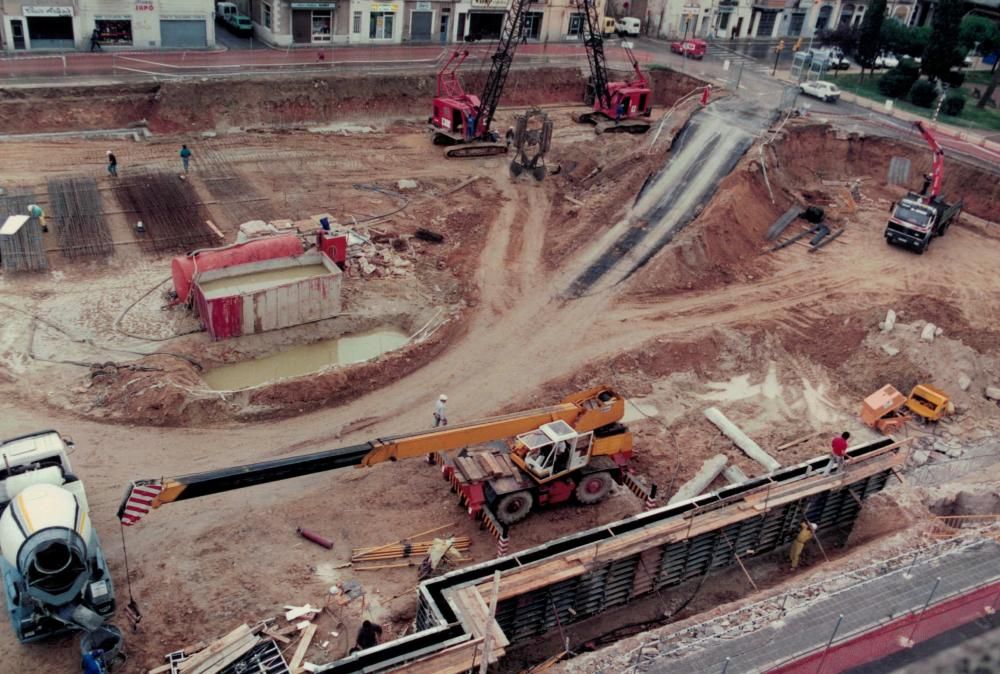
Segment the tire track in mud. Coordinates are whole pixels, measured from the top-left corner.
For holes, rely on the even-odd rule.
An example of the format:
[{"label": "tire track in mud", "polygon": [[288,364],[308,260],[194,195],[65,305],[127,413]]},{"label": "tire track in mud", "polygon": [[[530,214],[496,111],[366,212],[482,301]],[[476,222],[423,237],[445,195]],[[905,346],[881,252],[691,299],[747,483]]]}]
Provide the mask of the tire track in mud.
[{"label": "tire track in mud", "polygon": [[771,123],[775,113],[769,110],[749,109],[738,101],[721,100],[695,116],[679,133],[673,142],[669,160],[639,194],[634,205],[622,220],[598,241],[582,259],[583,268],[568,285],[564,295],[576,299],[586,294],[606,290],[624,281],[646,264],[688,224],[693,221],[712,198],[723,178],[730,174],[761,132]]}]

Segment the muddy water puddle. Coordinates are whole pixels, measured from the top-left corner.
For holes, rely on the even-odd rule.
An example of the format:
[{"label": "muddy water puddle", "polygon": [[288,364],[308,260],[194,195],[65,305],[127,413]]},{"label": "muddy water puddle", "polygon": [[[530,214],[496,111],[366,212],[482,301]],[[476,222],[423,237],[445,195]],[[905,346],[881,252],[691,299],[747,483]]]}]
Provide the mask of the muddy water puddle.
[{"label": "muddy water puddle", "polygon": [[408,339],[408,335],[396,327],[384,327],[369,331],[321,341],[314,344],[298,347],[261,358],[219,367],[204,373],[203,378],[212,390],[233,390],[255,386],[275,380],[306,375],[332,365],[348,365],[370,360],[404,345]]}]

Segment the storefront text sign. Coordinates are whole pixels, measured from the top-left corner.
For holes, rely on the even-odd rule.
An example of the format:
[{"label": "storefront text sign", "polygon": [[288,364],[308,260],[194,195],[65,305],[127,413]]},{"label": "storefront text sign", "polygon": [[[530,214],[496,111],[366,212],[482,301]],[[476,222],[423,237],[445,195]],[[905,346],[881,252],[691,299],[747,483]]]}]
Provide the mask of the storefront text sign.
[{"label": "storefront text sign", "polygon": [[51,17],[64,16],[74,16],[73,6],[22,6],[23,16]]},{"label": "storefront text sign", "polygon": [[394,13],[398,12],[398,3],[371,3],[371,12],[389,12]]},{"label": "storefront text sign", "polygon": [[151,12],[155,10],[154,2],[151,0],[140,0],[135,3],[135,10],[138,12]]}]

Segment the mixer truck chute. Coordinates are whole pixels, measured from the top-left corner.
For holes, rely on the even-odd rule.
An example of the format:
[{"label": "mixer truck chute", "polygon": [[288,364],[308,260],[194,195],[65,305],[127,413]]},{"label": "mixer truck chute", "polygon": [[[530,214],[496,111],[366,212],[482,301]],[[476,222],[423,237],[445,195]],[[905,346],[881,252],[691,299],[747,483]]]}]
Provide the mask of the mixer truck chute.
[{"label": "mixer truck chute", "polygon": [[89,510],[82,482],[71,471],[66,449],[72,444],[55,431],[47,430],[0,442],[0,567],[12,626],[19,640],[25,643],[72,630],[96,631],[114,611],[115,603],[111,577],[89,515]]}]

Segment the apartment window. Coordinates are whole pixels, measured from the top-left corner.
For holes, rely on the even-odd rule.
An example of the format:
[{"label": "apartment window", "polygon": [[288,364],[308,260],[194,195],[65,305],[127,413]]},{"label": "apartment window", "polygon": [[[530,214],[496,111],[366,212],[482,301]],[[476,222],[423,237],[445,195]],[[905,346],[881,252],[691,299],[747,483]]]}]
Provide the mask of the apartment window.
[{"label": "apartment window", "polygon": [[361,34],[362,18],[362,11],[354,11],[353,14],[352,33],[357,34]]},{"label": "apartment window", "polygon": [[262,5],[262,22],[265,28],[270,29],[272,28],[272,8],[271,4],[264,2]]},{"label": "apartment window", "polygon": [[570,15],[569,20],[569,25],[567,35],[572,36],[577,36],[582,35],[584,15],[580,13],[575,13]]},{"label": "apartment window", "polygon": [[395,13],[391,12],[372,12],[370,15],[370,39],[393,39],[393,34]]}]

